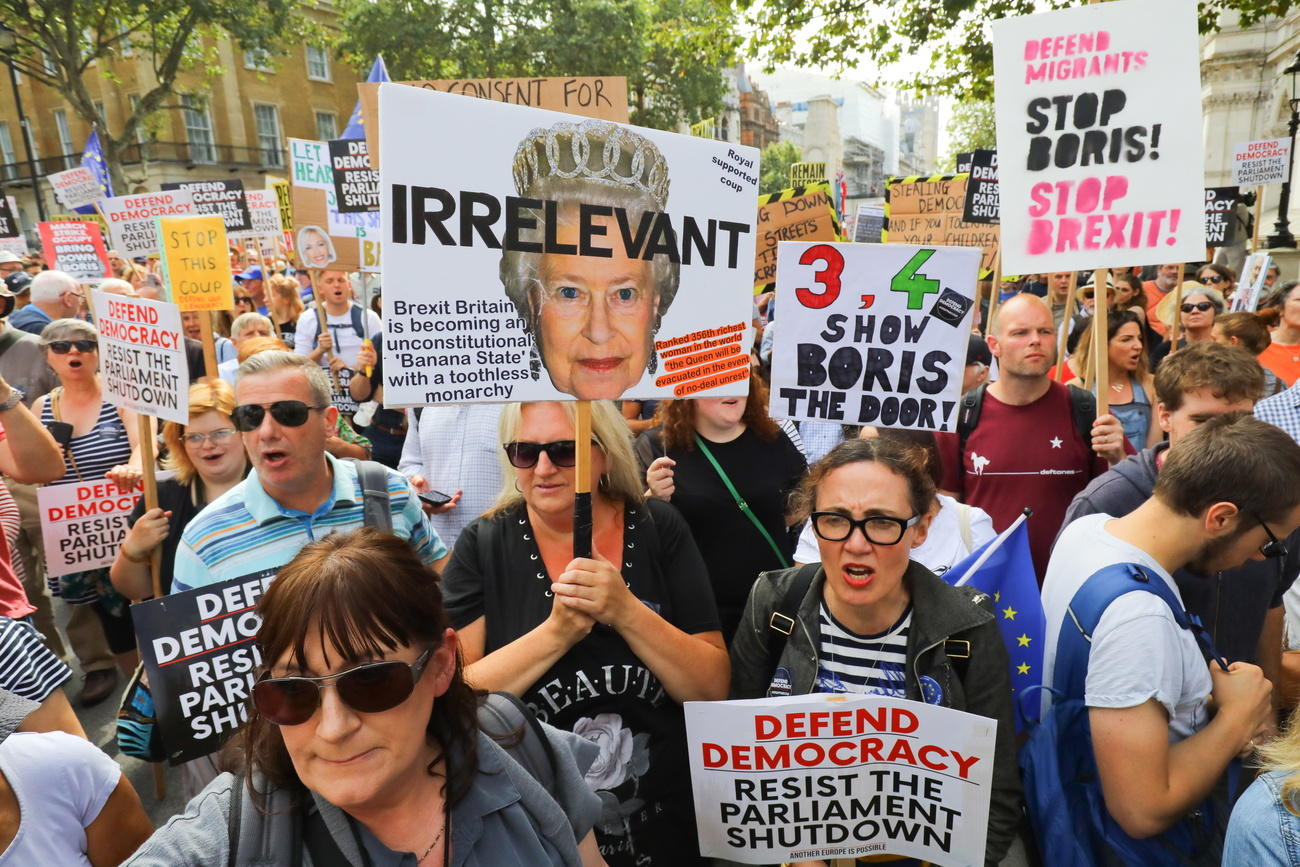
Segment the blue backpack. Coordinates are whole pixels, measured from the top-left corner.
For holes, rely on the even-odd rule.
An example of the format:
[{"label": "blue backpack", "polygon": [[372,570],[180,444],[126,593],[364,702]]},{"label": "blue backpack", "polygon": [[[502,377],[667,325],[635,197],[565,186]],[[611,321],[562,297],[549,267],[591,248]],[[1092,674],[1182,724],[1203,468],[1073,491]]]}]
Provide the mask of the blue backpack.
[{"label": "blue backpack", "polygon": [[[1027,812],[1041,851],[1047,855],[1053,867],[1089,867],[1106,864],[1125,864],[1155,867],[1202,862],[1217,864],[1222,842],[1221,819],[1211,797],[1161,835],[1139,840],[1128,836],[1107,812],[1091,742],[1084,686],[1092,635],[1104,611],[1117,597],[1137,589],[1155,594],[1167,604],[1179,626],[1192,632],[1207,662],[1227,668],[1198,619],[1188,614],[1166,582],[1148,568],[1130,563],[1108,566],[1089,577],[1074,595],[1058,635],[1052,688],[1053,702],[1033,729],[1019,755]],[[1235,763],[1228,776],[1234,778]]]}]

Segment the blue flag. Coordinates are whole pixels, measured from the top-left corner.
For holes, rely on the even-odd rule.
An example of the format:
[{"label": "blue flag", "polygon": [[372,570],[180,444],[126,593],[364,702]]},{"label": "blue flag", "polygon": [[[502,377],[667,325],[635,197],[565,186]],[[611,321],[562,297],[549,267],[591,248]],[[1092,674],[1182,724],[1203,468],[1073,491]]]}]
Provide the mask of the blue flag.
[{"label": "blue flag", "polygon": [[[1012,526],[941,576],[952,585],[968,584],[993,598],[997,622],[1010,659],[1010,679],[1018,707],[1022,690],[1042,684],[1045,626],[1045,618],[1029,545],[1027,525],[1023,514]],[[1022,713],[1016,713],[1017,731],[1023,730]]]},{"label": "blue flag", "polygon": [[[81,158],[80,165],[89,168],[104,193],[105,198],[113,198],[113,192],[110,175],[105,160],[97,129],[92,129]],[[92,214],[97,211],[92,204],[75,209],[77,213]]]},{"label": "blue flag", "polygon": [[[346,127],[340,138],[345,139],[360,139],[365,137],[361,103],[359,99]],[[381,55],[377,55],[366,80],[368,83],[387,82],[391,80]]]}]

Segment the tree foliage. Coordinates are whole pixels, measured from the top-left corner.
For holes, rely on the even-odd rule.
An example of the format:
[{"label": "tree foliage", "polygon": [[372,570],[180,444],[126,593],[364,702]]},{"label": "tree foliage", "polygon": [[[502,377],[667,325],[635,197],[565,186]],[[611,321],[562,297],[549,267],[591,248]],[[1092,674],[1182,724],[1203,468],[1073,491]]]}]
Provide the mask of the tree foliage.
[{"label": "tree foliage", "polygon": [[[16,66],[22,73],[60,93],[82,120],[97,127],[115,189],[125,189],[120,163],[121,151],[159,110],[180,108],[173,100],[178,76],[191,70],[214,76],[222,72],[215,49],[217,39],[227,35],[241,48],[272,53],[300,39],[312,26],[299,12],[302,0],[60,0],[0,0],[0,20],[8,21],[17,34]],[[108,129],[85,82],[96,73],[112,80],[111,62],[129,46],[133,57],[148,71],[139,78],[149,82],[121,128]]]},{"label": "tree foliage", "polygon": [[993,101],[971,101],[955,104],[948,125],[948,131],[950,152],[946,158],[947,168],[952,169],[955,165],[957,154],[971,152],[977,149],[996,149],[996,131]]},{"label": "tree foliage", "polygon": [[[891,83],[924,92],[948,94],[964,100],[992,100],[992,51],[988,21],[1079,5],[1078,0],[895,0],[889,3],[870,3],[865,0],[742,0],[742,10],[752,25],[750,55],[765,57],[771,65],[822,66],[844,71],[855,66],[866,56],[884,68],[911,56],[929,56],[929,67],[906,81]],[[1199,22],[1202,33],[1216,30],[1224,13],[1237,12],[1241,26],[1249,27],[1270,16],[1281,16],[1296,6],[1297,0],[1199,0]]]},{"label": "tree foliage", "polygon": [[719,112],[725,92],[722,70],[732,63],[740,41],[735,32],[735,19],[727,0],[346,0],[341,8],[343,37],[339,46],[344,58],[360,68],[381,52],[393,79],[452,78],[612,75],[627,77],[632,123],[666,129]]},{"label": "tree foliage", "polygon": [[795,143],[787,141],[779,141],[770,144],[760,152],[760,171],[759,194],[763,195],[778,192],[790,186],[789,181],[789,171],[791,164],[801,161],[801,150]]}]

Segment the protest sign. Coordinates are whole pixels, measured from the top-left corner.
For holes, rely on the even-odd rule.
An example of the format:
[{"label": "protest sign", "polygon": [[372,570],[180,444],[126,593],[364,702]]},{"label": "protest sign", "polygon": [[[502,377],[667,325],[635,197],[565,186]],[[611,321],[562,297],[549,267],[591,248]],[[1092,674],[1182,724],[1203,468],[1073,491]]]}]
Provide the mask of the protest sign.
[{"label": "protest sign", "polygon": [[28,252],[26,239],[21,236],[16,237],[0,237],[0,250],[8,251],[21,258],[27,256]]},{"label": "protest sign", "polygon": [[380,220],[378,211],[346,213],[339,210],[328,143],[290,138],[289,142],[294,241],[293,245],[299,266],[305,268],[328,268],[349,271],[359,270],[361,263],[361,245],[366,240],[378,240],[380,236]]},{"label": "protest sign", "polygon": [[1205,188],[1205,221],[1206,247],[1215,247],[1230,246],[1236,243],[1236,220],[1234,210],[1239,193],[1239,187]]},{"label": "protest sign", "polygon": [[194,213],[201,215],[218,215],[223,218],[225,231],[229,233],[245,232],[251,229],[251,218],[245,196],[243,181],[235,179],[162,183],[162,190],[187,190],[193,195]]},{"label": "protest sign", "polygon": [[815,240],[836,241],[842,238],[839,216],[834,206],[829,184],[824,181],[807,187],[796,187],[758,197],[757,234],[755,247],[754,294],[770,291],[775,287],[777,245],[781,240]]},{"label": "protest sign", "polygon": [[1290,155],[1292,142],[1287,138],[1272,139],[1238,143],[1233,147],[1233,183],[1238,186],[1252,186],[1286,182],[1289,178],[1291,162]]},{"label": "protest sign", "polygon": [[[516,105],[539,108],[619,123],[629,123],[629,114],[626,77],[621,76],[594,76],[590,77],[567,77],[421,80],[398,82],[405,85]],[[372,168],[379,170],[379,123],[378,92],[380,83],[358,83],[357,89]]]},{"label": "protest sign", "polygon": [[12,197],[3,197],[0,201],[0,238],[18,237],[21,233],[18,222],[16,209],[12,204]]},{"label": "protest sign", "polygon": [[[120,545],[128,530],[128,518],[143,490],[141,486],[124,493],[114,482],[101,478],[72,483],[43,486],[37,489],[38,506],[45,549],[47,575],[53,577],[110,566],[116,558]],[[171,477],[172,473],[159,473],[158,479]]]},{"label": "protest sign", "polygon": [[974,152],[958,153],[955,158],[955,172],[959,174],[971,172],[970,171],[974,155]]},{"label": "protest sign", "polygon": [[169,764],[175,765],[214,753],[247,719],[249,699],[261,657],[255,639],[262,620],[254,608],[275,574],[275,569],[253,574],[135,604],[130,611],[154,703],[161,736]]},{"label": "protest sign", "polygon": [[228,310],[233,308],[233,281],[223,220],[220,216],[158,217],[164,280],[170,291],[170,299],[182,312],[196,311]]},{"label": "protest sign", "polygon": [[49,174],[48,179],[51,184],[56,198],[65,208],[74,209],[94,204],[104,197],[104,191],[91,169],[83,165],[68,170]]},{"label": "protest sign", "polygon": [[1265,282],[1268,270],[1272,264],[1271,256],[1266,252],[1254,252],[1247,256],[1243,263],[1238,289],[1232,300],[1230,310],[1234,312],[1242,311],[1254,312],[1266,291]]},{"label": "protest sign", "polygon": [[248,231],[227,236],[235,238],[280,238],[283,234],[280,206],[276,191],[272,189],[246,190],[245,199],[249,210],[251,226]]},{"label": "protest sign", "polygon": [[701,856],[753,864],[893,854],[945,865],[984,865],[997,721],[938,705],[876,695],[812,694],[738,701],[690,702],[684,703],[691,777]]},{"label": "protest sign", "polygon": [[328,142],[330,158],[338,210],[342,213],[353,213],[378,210],[379,204],[378,173],[371,168],[366,141],[362,139],[342,139]]},{"label": "protest sign", "polygon": [[884,218],[885,212],[883,202],[865,202],[859,204],[854,228],[853,239],[854,243],[880,243],[884,226]]},{"label": "protest sign", "polygon": [[1115,264],[1196,261],[1204,257],[1203,178],[1201,83],[1196,7],[1181,0],[1117,0],[992,22],[995,74],[995,109],[1000,163],[1000,198],[1008,206],[1001,215],[1003,270],[1017,274],[1080,270]]},{"label": "protest sign", "polygon": [[968,248],[928,248],[903,245],[785,242],[779,246],[776,301],[781,323],[773,348],[770,411],[772,417],[942,431],[954,430],[970,334],[980,250]]},{"label": "protest sign", "polygon": [[789,168],[789,183],[791,187],[805,187],[820,183],[828,183],[826,171],[826,164],[823,160],[818,162],[800,162],[792,163]]},{"label": "protest sign", "polygon": [[[721,396],[747,393],[748,348],[758,155],[754,148],[386,83],[380,86],[385,298],[385,404],[400,406],[483,401]],[[446,135],[448,129],[479,130],[477,135]]]},{"label": "protest sign", "polygon": [[997,151],[980,149],[974,152],[967,182],[966,195],[963,212],[963,220],[968,223],[995,224],[999,223],[999,196]]},{"label": "protest sign", "polygon": [[112,274],[100,228],[97,224],[87,221],[63,221],[37,224],[45,259],[50,268],[66,272],[82,283],[97,283]]},{"label": "protest sign", "polygon": [[268,187],[274,191],[279,209],[280,223],[282,227],[282,234],[287,250],[292,251],[293,218],[291,185],[288,180],[276,179],[268,182]]},{"label": "protest sign", "polygon": [[185,425],[189,423],[188,400],[189,382],[180,312],[176,305],[144,298],[135,298],[95,291],[93,295],[96,328],[99,334],[99,349],[104,399],[113,405]]},{"label": "protest sign", "polygon": [[713,139],[717,137],[717,117],[711,117],[690,125],[690,134],[697,137]]},{"label": "protest sign", "polygon": [[980,270],[981,279],[989,277],[993,272],[999,245],[999,229],[991,225],[966,222],[963,218],[965,207],[968,175],[940,174],[886,179],[885,226],[882,236],[882,242],[929,246],[979,247],[983,252]]},{"label": "protest sign", "polygon": [[180,216],[194,213],[193,195],[187,190],[173,190],[116,197],[102,200],[100,210],[108,225],[113,248],[126,257],[159,256],[159,242],[157,234],[157,218],[161,216]]}]

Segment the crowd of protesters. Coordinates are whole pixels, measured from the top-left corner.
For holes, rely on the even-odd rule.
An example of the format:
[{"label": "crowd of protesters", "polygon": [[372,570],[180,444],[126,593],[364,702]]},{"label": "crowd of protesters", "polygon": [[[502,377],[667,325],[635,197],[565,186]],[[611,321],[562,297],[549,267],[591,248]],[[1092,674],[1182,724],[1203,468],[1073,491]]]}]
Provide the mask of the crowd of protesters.
[{"label": "crowd of protesters", "polygon": [[[158,507],[137,505],[112,567],[47,579],[35,487],[105,479],[130,492],[145,473],[137,418],[105,401],[87,288],[66,275],[0,251],[0,473],[0,841],[13,863],[252,864],[272,850],[287,864],[699,864],[682,703],[819,692],[873,694],[936,703],[998,720],[986,863],[1052,864],[1025,815],[1013,692],[991,597],[939,578],[1006,529],[1024,512],[1047,624],[1044,682],[1050,684],[1082,589],[1096,573],[1121,564],[1174,599],[1124,588],[1098,613],[1080,683],[1104,813],[1123,838],[1113,857],[1142,864],[1142,844],[1192,837],[1185,863],[1283,863],[1300,827],[1300,727],[1287,720],[1300,694],[1300,421],[1300,291],[1271,274],[1258,312],[1227,312],[1240,285],[1223,265],[1114,270],[1105,288],[1070,273],[1005,279],[971,336],[963,388],[974,413],[948,433],[777,421],[769,417],[766,375],[778,319],[768,296],[756,300],[753,368],[746,397],[592,403],[591,556],[573,557],[578,430],[573,403],[475,404],[400,410],[383,406],[383,323],[378,304],[362,306],[356,274],[303,271],[232,249],[236,311],[214,316],[218,369],[205,369],[199,314],[186,314],[190,421],[158,430]],[[181,767],[187,809],[155,830],[120,768],[86,740],[75,710],[108,700],[138,668],[130,605],[153,595],[149,562],[160,554],[163,595],[256,574],[277,575],[259,604],[261,660],[248,721],[228,748]],[[116,256],[105,292],[159,298],[163,289],[149,265]],[[502,713],[525,724],[497,730],[485,718],[482,692],[517,696]],[[1096,372],[1104,355],[1108,412],[1097,413]],[[1099,303],[1110,307],[1103,343],[1089,326]],[[531,737],[548,759],[540,769],[522,758]],[[776,646],[769,626],[781,615],[793,624]],[[376,516],[367,497],[388,497]]]}]

